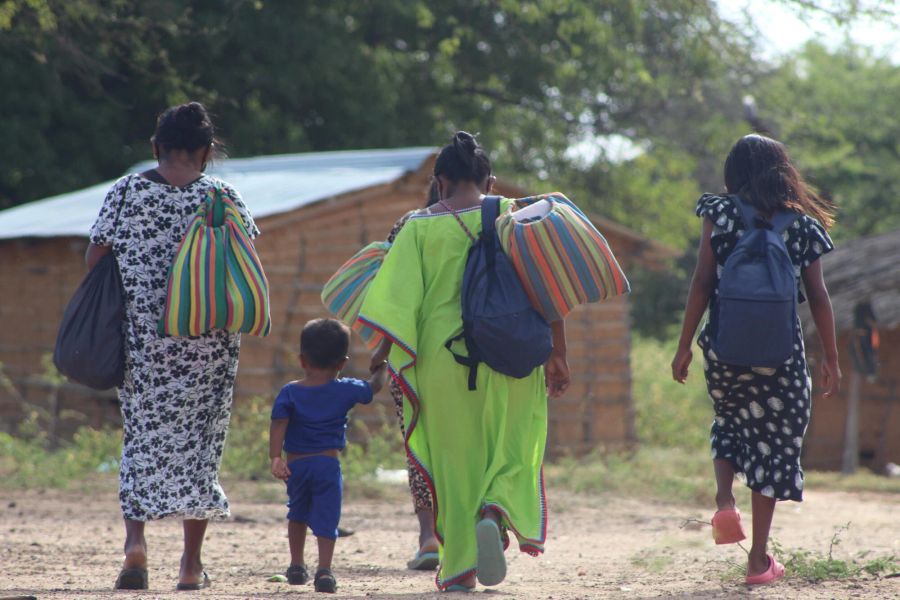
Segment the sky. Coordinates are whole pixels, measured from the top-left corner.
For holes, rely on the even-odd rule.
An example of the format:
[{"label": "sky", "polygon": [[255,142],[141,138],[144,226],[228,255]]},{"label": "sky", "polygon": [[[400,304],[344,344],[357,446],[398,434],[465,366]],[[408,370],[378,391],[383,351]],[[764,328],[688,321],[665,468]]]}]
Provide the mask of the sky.
[{"label": "sky", "polygon": [[838,25],[829,16],[819,13],[807,13],[802,18],[797,10],[787,6],[788,2],[777,2],[769,0],[718,0],[719,13],[729,21],[740,23],[746,18],[745,12],[755,21],[762,36],[758,43],[763,57],[771,59],[794,50],[810,39],[817,39],[829,46],[839,45],[848,35],[853,41],[873,48],[877,54],[891,57],[894,62],[900,63],[900,16],[882,20],[860,19],[846,29]]}]

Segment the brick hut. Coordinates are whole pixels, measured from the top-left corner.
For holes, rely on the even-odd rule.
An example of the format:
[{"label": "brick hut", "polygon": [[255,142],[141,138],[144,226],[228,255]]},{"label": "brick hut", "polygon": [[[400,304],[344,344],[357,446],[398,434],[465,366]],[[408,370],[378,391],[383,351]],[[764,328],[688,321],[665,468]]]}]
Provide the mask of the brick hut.
[{"label": "brick hut", "polygon": [[[814,396],[811,421],[804,449],[803,463],[810,468],[851,471],[858,464],[881,473],[887,463],[900,463],[900,229],[883,234],[848,242],[822,258],[824,273],[833,305],[843,382],[841,392],[832,398],[822,398],[819,387],[821,380],[821,349],[809,311],[805,310],[803,316],[804,329],[814,383]],[[852,345],[858,343],[857,312],[867,302],[876,321],[880,339],[877,372],[873,377],[858,373],[854,366]]]},{"label": "brick hut", "polygon": [[[257,246],[270,280],[273,332],[267,339],[244,336],[236,389],[236,402],[256,396],[270,397],[297,373],[296,353],[300,326],[309,319],[326,315],[319,298],[322,285],[337,267],[367,242],[385,238],[396,218],[423,204],[434,158],[434,148],[406,148],[402,149],[330,152],[226,160],[215,166],[213,174],[230,182],[241,192],[262,231]],[[0,386],[0,416],[3,428],[10,430],[30,406],[48,410],[63,435],[81,423],[95,426],[119,421],[114,392],[99,393],[77,385],[54,383],[41,362],[52,351],[57,327],[64,306],[84,274],[83,258],[87,243],[86,234],[112,181],[0,212],[0,274],[6,283],[0,292],[0,315],[5,325],[0,332],[0,362],[12,385]],[[636,442],[631,398],[629,301],[626,297],[578,308],[569,318],[569,344],[573,383],[566,397],[553,403],[550,415],[550,451],[582,453],[598,446],[621,448]],[[674,251],[602,217],[592,217],[627,271],[637,265],[660,269]],[[349,374],[362,375],[368,363],[366,350],[358,340],[354,343]],[[501,179],[497,192],[514,198],[527,195],[525,191]],[[386,412],[375,407],[357,410],[356,417],[373,422]],[[132,173],[154,166],[148,163],[134,166]],[[385,392],[380,402],[391,402]]]}]

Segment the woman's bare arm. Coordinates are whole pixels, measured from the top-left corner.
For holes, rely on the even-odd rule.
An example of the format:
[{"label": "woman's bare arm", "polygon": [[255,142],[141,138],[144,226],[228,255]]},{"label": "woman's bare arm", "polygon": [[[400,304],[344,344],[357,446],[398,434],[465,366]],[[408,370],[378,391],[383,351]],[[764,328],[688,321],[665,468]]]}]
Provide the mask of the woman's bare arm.
[{"label": "woman's bare arm", "polygon": [[90,271],[94,268],[101,258],[111,252],[111,246],[94,244],[95,243],[90,243],[86,251],[85,260],[87,266],[87,270]]}]

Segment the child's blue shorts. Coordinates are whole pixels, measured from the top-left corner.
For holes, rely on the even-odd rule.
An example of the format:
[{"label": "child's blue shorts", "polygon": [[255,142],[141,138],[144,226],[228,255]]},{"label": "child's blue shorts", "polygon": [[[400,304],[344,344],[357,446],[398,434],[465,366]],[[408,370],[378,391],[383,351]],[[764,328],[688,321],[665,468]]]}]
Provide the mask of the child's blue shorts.
[{"label": "child's blue shorts", "polygon": [[337,458],[329,456],[311,456],[294,460],[288,466],[291,473],[286,483],[289,500],[287,504],[289,509],[287,517],[290,521],[304,522],[308,524],[316,537],[336,539],[341,510],[343,482],[340,462]]}]

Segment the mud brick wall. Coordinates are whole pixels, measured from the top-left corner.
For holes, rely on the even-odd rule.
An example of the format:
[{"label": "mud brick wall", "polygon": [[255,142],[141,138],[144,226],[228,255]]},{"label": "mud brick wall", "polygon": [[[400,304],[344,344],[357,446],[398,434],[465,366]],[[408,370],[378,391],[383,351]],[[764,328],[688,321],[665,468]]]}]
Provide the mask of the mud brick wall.
[{"label": "mud brick wall", "polygon": [[[860,465],[880,473],[888,462],[900,463],[900,327],[880,331],[879,372],[873,381],[862,380],[860,395],[859,432]],[[849,351],[849,333],[845,332],[838,337],[838,348],[843,379],[841,392],[830,398],[822,397],[821,354],[817,340],[807,341],[810,367],[813,378],[813,399],[811,419],[804,446],[803,465],[808,468],[840,470],[842,465],[848,392],[852,366]]]}]

